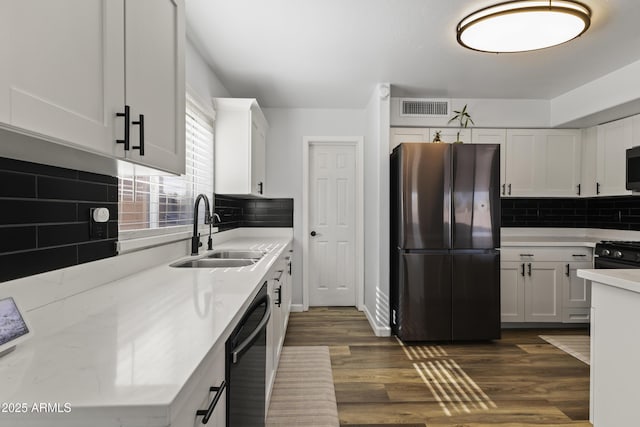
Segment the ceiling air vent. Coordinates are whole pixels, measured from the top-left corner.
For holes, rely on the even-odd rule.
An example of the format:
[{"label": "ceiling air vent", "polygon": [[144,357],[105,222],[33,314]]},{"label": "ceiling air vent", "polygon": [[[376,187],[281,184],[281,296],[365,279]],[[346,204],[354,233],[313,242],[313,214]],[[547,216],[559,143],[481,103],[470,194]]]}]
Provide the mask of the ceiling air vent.
[{"label": "ceiling air vent", "polygon": [[445,117],[449,115],[449,100],[443,99],[401,99],[401,116],[408,117]]}]

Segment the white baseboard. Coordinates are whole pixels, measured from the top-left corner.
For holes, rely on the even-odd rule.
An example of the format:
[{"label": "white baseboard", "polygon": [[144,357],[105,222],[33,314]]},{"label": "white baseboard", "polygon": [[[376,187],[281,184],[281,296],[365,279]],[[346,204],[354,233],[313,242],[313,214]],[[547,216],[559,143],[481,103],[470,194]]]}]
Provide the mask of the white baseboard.
[{"label": "white baseboard", "polygon": [[304,305],[302,304],[292,304],[290,310],[292,312],[301,312],[305,311],[304,309]]},{"label": "white baseboard", "polygon": [[364,306],[364,312],[371,327],[375,335],[379,337],[387,337],[391,335],[391,328],[388,326],[384,326],[378,325],[366,306]]}]

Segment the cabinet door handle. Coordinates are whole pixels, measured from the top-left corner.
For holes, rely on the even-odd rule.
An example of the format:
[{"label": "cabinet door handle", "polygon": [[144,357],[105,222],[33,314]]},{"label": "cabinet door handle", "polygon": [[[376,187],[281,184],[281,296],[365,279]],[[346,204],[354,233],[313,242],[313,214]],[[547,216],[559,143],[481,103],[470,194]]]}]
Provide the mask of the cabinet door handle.
[{"label": "cabinet door handle", "polygon": [[568,277],[570,277],[570,264],[566,264],[566,268],[565,275]]},{"label": "cabinet door handle", "polygon": [[219,387],[210,387],[210,392],[214,392],[216,393],[207,410],[197,410],[196,416],[203,416],[202,424],[206,424],[208,423],[219,400],[223,392],[226,387],[226,381],[223,380]]},{"label": "cabinet door handle", "polygon": [[525,265],[523,262],[521,265],[521,273],[522,277],[525,277]]},{"label": "cabinet door handle", "polygon": [[116,113],[116,117],[124,117],[124,139],[116,139],[116,143],[120,144],[124,144],[124,150],[129,152],[130,148],[130,106],[126,105],[124,107],[124,113],[119,113],[121,112]]},{"label": "cabinet door handle", "polygon": [[276,304],[279,308],[281,306],[282,300],[282,285],[280,285],[277,289],[273,290],[277,293],[277,299],[275,302],[275,306]]},{"label": "cabinet door handle", "polygon": [[512,191],[512,184],[508,184],[508,195],[511,195]]},{"label": "cabinet door handle", "polygon": [[144,115],[140,113],[138,121],[134,121],[133,120],[132,125],[138,125],[139,127],[139,145],[130,147],[133,149],[135,149],[139,150],[139,154],[144,157]]},{"label": "cabinet door handle", "polygon": [[518,254],[522,257],[532,257],[535,255],[533,254],[529,254],[525,253],[523,254]]},{"label": "cabinet door handle", "polygon": [[577,195],[581,195],[581,184],[578,184],[577,187]]},{"label": "cabinet door handle", "polygon": [[258,185],[258,192],[259,194],[263,194],[263,182],[259,182]]},{"label": "cabinet door handle", "polygon": [[528,275],[531,276],[532,274],[532,264],[530,263],[528,263]]},{"label": "cabinet door handle", "polygon": [[596,194],[599,195],[600,193],[600,184],[598,181],[596,184]]},{"label": "cabinet door handle", "polygon": [[588,255],[584,254],[572,254],[573,257],[585,257]]},{"label": "cabinet door handle", "polygon": [[292,273],[292,263],[290,260],[288,263],[288,273],[291,277]]},{"label": "cabinet door handle", "polygon": [[506,184],[502,184],[502,195],[505,195],[506,193]]}]

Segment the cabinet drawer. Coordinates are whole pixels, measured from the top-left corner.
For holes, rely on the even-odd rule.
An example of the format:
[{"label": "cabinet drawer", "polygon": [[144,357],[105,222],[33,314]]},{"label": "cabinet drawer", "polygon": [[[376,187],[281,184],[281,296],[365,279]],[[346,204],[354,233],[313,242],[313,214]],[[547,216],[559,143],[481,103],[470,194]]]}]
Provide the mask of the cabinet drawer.
[{"label": "cabinet drawer", "polygon": [[563,323],[590,323],[590,308],[563,308]]},{"label": "cabinet drawer", "polygon": [[[218,344],[192,376],[190,380],[193,384],[186,399],[186,401],[172,422],[171,426],[203,426],[202,422],[203,416],[196,416],[197,410],[207,410],[217,392],[209,390],[212,387],[220,387],[225,379],[225,346],[224,341],[220,344]],[[226,401],[227,391],[226,387],[221,394],[212,414],[207,426],[220,427],[225,427],[226,423]],[[185,387],[189,387],[189,383]]]},{"label": "cabinet drawer", "polygon": [[503,248],[501,251],[501,261],[508,261],[530,262],[537,261],[566,261],[571,262],[592,261],[593,257],[593,249],[588,247],[524,247],[512,248]]}]

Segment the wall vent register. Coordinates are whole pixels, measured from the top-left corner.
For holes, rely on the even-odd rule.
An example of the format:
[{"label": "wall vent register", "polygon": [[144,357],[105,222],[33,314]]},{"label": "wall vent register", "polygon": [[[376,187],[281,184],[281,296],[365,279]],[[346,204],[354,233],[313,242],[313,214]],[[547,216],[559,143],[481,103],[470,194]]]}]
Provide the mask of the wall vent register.
[{"label": "wall vent register", "polygon": [[401,116],[408,117],[447,117],[449,114],[450,105],[449,100],[445,99],[401,99]]}]

